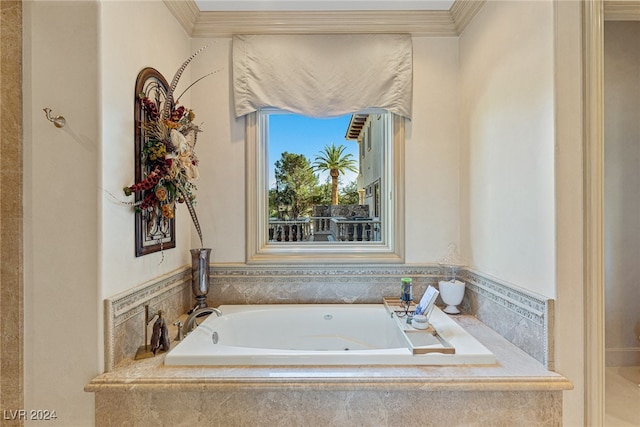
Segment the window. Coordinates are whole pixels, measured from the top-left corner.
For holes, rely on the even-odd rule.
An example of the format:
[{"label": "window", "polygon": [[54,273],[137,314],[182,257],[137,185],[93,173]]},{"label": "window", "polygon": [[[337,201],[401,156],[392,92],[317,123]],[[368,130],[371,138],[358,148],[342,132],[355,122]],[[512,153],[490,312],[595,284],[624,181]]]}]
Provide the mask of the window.
[{"label": "window", "polygon": [[[374,193],[364,199],[369,209],[367,218],[379,221],[379,228],[365,233],[363,226],[356,231],[348,231],[321,242],[307,237],[318,232],[319,228],[309,214],[307,226],[300,222],[295,225],[296,238],[278,240],[269,206],[269,163],[273,163],[268,154],[270,116],[284,112],[274,109],[264,109],[246,116],[247,229],[246,239],[247,262],[281,263],[356,262],[403,262],[404,255],[404,118],[379,109],[357,113],[358,117],[365,116],[377,121],[383,133],[379,177],[370,183],[360,181],[358,190]],[[375,138],[358,140],[358,144],[375,144]],[[358,181],[366,174],[361,163]],[[366,218],[355,218],[356,223],[362,223]],[[291,237],[292,228],[286,230]],[[373,149],[367,157],[372,157]],[[341,220],[331,220],[340,224]],[[287,223],[279,223],[283,228]],[[327,141],[334,142],[338,145],[341,141]]]}]

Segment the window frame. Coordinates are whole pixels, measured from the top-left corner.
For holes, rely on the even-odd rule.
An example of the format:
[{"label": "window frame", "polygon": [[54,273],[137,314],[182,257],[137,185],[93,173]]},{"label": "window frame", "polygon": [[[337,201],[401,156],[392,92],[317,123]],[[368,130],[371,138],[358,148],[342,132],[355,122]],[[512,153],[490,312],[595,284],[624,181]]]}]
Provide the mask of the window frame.
[{"label": "window frame", "polygon": [[382,242],[342,242],[315,244],[311,242],[289,242],[282,244],[268,242],[268,148],[266,142],[268,134],[268,122],[265,117],[270,114],[278,114],[281,110],[273,109],[263,109],[245,116],[246,188],[246,263],[284,264],[353,263],[359,264],[372,263],[404,263],[404,221],[404,168],[405,118],[389,112],[391,147],[385,153],[383,160],[384,181],[380,192],[384,195],[385,201],[380,208],[384,210],[383,237]]}]

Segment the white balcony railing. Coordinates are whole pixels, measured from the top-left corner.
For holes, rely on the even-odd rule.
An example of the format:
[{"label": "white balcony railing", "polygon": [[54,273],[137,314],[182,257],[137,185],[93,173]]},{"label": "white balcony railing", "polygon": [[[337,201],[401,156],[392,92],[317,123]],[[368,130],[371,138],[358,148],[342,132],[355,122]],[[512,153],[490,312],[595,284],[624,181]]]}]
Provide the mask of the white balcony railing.
[{"label": "white balcony railing", "polygon": [[269,219],[268,225],[269,241],[276,242],[290,242],[309,241],[311,234],[311,224],[309,218],[301,218],[294,220],[283,220]]},{"label": "white balcony railing", "polygon": [[339,241],[380,241],[380,236],[381,222],[379,219],[363,218],[356,218],[352,219],[342,218],[331,218],[331,232],[335,239]]},{"label": "white balcony railing", "polygon": [[269,239],[270,242],[292,242],[315,241],[346,241],[350,242],[357,241],[380,241],[381,222],[379,219],[363,218],[358,218],[350,219],[342,217],[312,217],[293,220],[285,220],[269,219],[268,225]]}]

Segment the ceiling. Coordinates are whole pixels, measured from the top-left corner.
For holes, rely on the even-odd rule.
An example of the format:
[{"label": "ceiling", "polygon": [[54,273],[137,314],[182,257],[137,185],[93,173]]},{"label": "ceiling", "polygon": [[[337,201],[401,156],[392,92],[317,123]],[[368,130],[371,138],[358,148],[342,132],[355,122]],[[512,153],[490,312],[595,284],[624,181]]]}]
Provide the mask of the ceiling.
[{"label": "ceiling", "polygon": [[449,10],[455,0],[194,0],[200,12],[217,11],[346,11],[403,10],[419,10],[424,11]]}]

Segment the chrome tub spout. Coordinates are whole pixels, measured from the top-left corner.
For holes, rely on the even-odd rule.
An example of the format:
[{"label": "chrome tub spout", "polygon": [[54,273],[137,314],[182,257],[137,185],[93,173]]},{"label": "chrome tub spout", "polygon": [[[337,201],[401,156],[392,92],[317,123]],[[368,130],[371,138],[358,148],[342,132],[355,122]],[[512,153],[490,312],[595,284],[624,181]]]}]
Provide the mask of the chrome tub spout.
[{"label": "chrome tub spout", "polygon": [[208,315],[215,313],[218,317],[222,316],[222,312],[219,309],[211,307],[205,307],[203,308],[199,308],[192,311],[192,312],[186,320],[184,326],[183,331],[185,336],[192,331],[192,329],[198,326],[197,317]]}]

